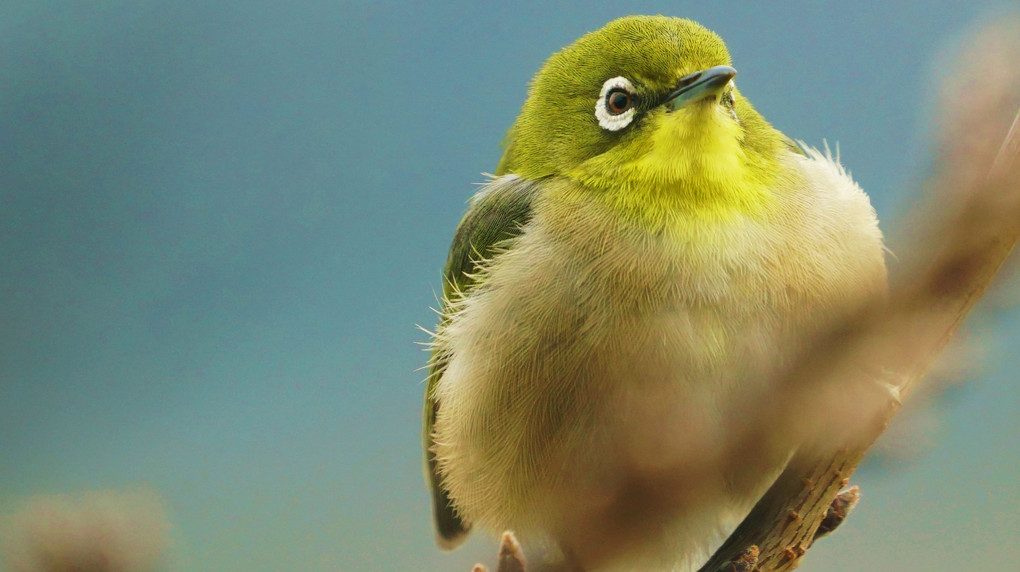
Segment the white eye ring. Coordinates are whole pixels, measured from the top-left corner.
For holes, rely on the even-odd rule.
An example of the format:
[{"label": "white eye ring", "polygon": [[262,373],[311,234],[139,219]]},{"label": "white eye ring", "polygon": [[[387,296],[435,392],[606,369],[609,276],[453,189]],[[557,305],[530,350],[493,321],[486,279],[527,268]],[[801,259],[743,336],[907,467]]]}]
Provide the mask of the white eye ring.
[{"label": "white eye ring", "polygon": [[595,105],[595,115],[601,127],[610,131],[617,131],[626,127],[631,123],[635,114],[635,108],[631,107],[622,113],[614,114],[609,110],[607,97],[612,90],[622,89],[634,97],[637,92],[629,80],[622,76],[618,76],[605,81]]}]

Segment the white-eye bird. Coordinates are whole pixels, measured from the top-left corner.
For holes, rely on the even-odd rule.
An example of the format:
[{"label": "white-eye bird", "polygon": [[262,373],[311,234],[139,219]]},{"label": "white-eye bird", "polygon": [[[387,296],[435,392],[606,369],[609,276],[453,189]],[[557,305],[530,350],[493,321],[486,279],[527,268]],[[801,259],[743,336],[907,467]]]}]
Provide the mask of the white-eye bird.
[{"label": "white-eye bird", "polygon": [[[711,451],[736,425],[750,395],[767,411],[773,374],[792,360],[817,330],[887,287],[882,237],[868,198],[830,154],[799,146],[768,124],[736,90],[729,53],[719,36],[690,20],[658,16],[621,18],[552,55],[535,77],[522,110],[508,133],[495,175],[474,197],[457,230],[445,268],[441,321],[433,339],[424,410],[424,445],[439,545],[452,549],[473,525],[497,533],[507,528],[554,544],[572,568],[584,570],[695,570],[771,484],[798,445],[763,435],[741,463],[711,465]],[[715,483],[702,498],[683,495],[685,483]]]}]

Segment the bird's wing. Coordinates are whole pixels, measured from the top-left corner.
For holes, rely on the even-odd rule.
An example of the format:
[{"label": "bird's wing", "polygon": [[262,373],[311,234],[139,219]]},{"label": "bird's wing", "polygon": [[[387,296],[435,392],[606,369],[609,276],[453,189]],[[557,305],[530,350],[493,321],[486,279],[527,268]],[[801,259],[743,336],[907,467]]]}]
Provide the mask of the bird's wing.
[{"label": "bird's wing", "polygon": [[[533,199],[538,189],[537,183],[511,175],[507,175],[492,180],[472,198],[467,212],[457,228],[444,270],[442,321],[449,320],[451,305],[469,294],[478,285],[479,279],[477,273],[481,264],[497,256],[506,249],[510,240],[519,235],[531,216]],[[431,355],[423,410],[425,470],[433,496],[433,507],[438,544],[447,550],[458,546],[471,525],[455,512],[449,496],[442,484],[433,450],[433,427],[440,405],[434,394],[437,383],[443,374],[450,356],[442,347],[435,347]]]}]

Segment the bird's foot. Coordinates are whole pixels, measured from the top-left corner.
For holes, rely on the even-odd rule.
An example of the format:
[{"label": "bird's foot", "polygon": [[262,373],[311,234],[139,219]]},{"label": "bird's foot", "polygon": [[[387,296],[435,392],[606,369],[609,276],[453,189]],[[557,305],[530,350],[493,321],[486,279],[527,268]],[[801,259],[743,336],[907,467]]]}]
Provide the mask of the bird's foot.
[{"label": "bird's foot", "polygon": [[814,536],[814,541],[829,534],[833,531],[845,520],[849,513],[855,506],[860,498],[860,491],[858,486],[852,486],[840,492],[832,502],[826,512],[826,514]]},{"label": "bird's foot", "polygon": [[[512,531],[507,531],[503,532],[499,551],[497,572],[526,572],[526,560],[520,543]],[[488,569],[482,564],[476,564],[471,572],[487,572]]]},{"label": "bird's foot", "polygon": [[759,553],[759,549],[756,545],[752,545],[741,553],[738,557],[721,567],[717,572],[753,572],[757,569]]}]

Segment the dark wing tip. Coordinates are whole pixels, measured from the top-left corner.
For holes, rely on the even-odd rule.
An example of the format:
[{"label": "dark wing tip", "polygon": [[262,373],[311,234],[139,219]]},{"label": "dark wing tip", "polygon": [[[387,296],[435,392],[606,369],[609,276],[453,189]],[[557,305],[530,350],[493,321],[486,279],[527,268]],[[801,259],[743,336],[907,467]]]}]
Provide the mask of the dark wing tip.
[{"label": "dark wing tip", "polygon": [[462,544],[471,528],[470,524],[464,521],[453,509],[451,500],[445,490],[440,487],[434,491],[433,501],[436,542],[439,547],[444,550],[453,550]]},{"label": "dark wing tip", "polygon": [[[513,176],[503,176],[492,180],[473,198],[469,209],[457,229],[444,272],[445,283],[465,292],[476,286],[473,276],[478,270],[478,259],[486,260],[496,256],[509,240],[521,234],[532,214],[532,203],[540,188],[536,182]],[[426,391],[424,415],[424,428],[426,459],[426,471],[432,491],[437,546],[445,550],[451,550],[462,544],[472,525],[457,514],[449,496],[442,485],[437,462],[432,451],[432,431],[439,405],[431,395],[436,381],[446,365],[444,357],[434,363]]]},{"label": "dark wing tip", "polygon": [[437,513],[436,526],[436,543],[441,550],[448,551],[453,550],[459,547],[463,543],[471,529],[470,525],[465,524],[458,518],[454,516],[450,520],[442,521]]}]

